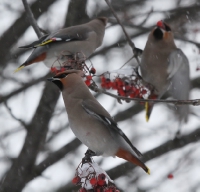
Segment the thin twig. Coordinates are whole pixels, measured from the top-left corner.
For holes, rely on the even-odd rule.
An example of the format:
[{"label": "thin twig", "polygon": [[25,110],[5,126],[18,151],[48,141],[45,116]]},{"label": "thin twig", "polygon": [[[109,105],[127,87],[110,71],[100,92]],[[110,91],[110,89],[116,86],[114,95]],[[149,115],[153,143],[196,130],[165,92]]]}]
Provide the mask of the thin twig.
[{"label": "thin twig", "polygon": [[36,22],[33,14],[26,0],[22,0],[23,3],[25,8],[26,13],[29,19],[29,21],[38,37],[39,39],[42,35],[42,34],[39,27],[38,26]]},{"label": "thin twig", "polygon": [[15,90],[7,95],[3,96],[5,95],[1,95],[0,98],[0,104],[6,101],[12,97],[24,91],[32,86],[37,84],[38,83],[42,82],[43,81],[49,77],[50,73],[49,73],[43,77],[38,78],[40,79],[33,80],[35,79],[31,80],[31,82],[24,84],[23,87],[18,88],[20,89]]},{"label": "thin twig", "polygon": [[137,55],[137,49],[134,44],[131,40],[129,36],[121,22],[114,10],[109,2],[109,0],[105,0],[105,1],[109,7],[114,16],[119,24],[121,26],[124,33],[129,44],[129,45],[132,49],[133,54],[139,66],[140,63]]},{"label": "thin twig", "polygon": [[155,99],[150,99],[134,98],[130,98],[122,96],[119,96],[106,91],[98,88],[96,85],[97,84],[92,83],[89,88],[94,91],[97,92],[105,94],[110,96],[119,100],[133,101],[142,102],[161,103],[171,103],[175,105],[188,105],[199,106],[200,104],[200,99],[190,100],[171,100]]},{"label": "thin twig", "polygon": [[13,118],[21,123],[24,127],[25,128],[27,128],[27,124],[21,119],[17,118],[12,112],[11,108],[7,105],[7,102],[4,102],[5,107],[6,107],[10,114],[12,118]]}]

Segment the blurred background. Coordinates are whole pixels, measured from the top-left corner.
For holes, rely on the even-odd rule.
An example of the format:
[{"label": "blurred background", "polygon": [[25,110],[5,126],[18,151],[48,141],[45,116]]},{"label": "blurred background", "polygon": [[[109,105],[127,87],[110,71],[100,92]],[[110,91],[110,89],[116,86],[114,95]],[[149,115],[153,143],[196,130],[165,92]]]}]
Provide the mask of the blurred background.
[{"label": "blurred background", "polygon": [[[13,71],[23,63],[32,51],[17,48],[38,39],[28,20],[23,4],[20,0],[0,0],[0,122],[0,192],[12,191],[35,192],[63,192],[77,191],[78,188],[71,184],[76,168],[80,162],[87,148],[75,138],[68,125],[68,119],[60,93],[57,87],[45,79],[51,76],[47,67],[42,63],[29,66],[17,73]],[[159,103],[155,106],[149,122],[145,122],[145,115],[144,106],[136,102],[118,104],[117,100],[106,95],[93,93],[100,103],[108,110],[131,141],[144,155],[143,160],[151,170],[151,176],[145,174],[143,170],[119,158],[107,158],[95,157],[94,159],[115,181],[116,186],[122,191],[131,192],[155,192],[159,191],[166,192],[200,192],[200,187],[200,106],[190,106],[190,113],[188,123],[182,126],[180,138],[174,139],[179,125],[173,111],[176,106]],[[139,49],[144,49],[148,34],[160,19],[168,23],[173,29],[177,47],[181,48],[189,60],[191,83],[190,99],[200,99],[200,0],[170,0],[166,1],[154,0],[112,0],[110,2],[134,43]],[[50,32],[61,28],[84,23],[99,16],[105,16],[109,18],[103,43],[90,58],[88,65],[92,62],[98,74],[119,69],[132,55],[131,49],[128,45],[121,28],[116,21],[104,0],[50,0],[46,1],[38,0],[27,0],[39,26],[46,31]],[[129,64],[135,65],[134,58]],[[93,79],[98,83],[99,77]]]}]

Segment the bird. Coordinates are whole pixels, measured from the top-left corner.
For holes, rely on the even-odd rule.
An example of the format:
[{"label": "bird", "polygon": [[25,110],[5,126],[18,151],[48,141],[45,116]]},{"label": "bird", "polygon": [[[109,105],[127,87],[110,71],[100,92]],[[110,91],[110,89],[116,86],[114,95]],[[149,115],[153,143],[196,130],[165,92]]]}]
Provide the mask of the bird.
[{"label": "bird", "polygon": [[[180,100],[188,100],[189,96],[190,85],[190,81],[189,72],[190,74],[189,66],[189,62],[186,56],[181,49],[177,48],[174,41],[174,37],[171,28],[168,24],[161,20],[157,22],[156,26],[150,33],[143,52],[142,55],[140,66],[141,75],[144,81],[151,84],[153,87],[153,95],[160,99],[166,92],[174,98]],[[187,104],[183,106],[177,106],[177,112],[176,112],[179,122],[187,122],[188,120],[189,108]],[[148,121],[150,117],[154,104],[146,102],[146,120]]]},{"label": "bird", "polygon": [[99,102],[95,98],[91,93],[83,80],[84,73],[80,70],[66,70],[48,79],[50,81],[57,85],[62,93],[62,95],[65,105],[66,111],[68,115],[69,124],[73,132],[77,138],[93,152],[98,156],[116,156],[124,159],[132,163],[141,167],[146,173],[150,174],[150,170],[140,159],[143,155],[132,144],[126,135],[122,131],[118,126],[111,116]]},{"label": "bird", "polygon": [[28,45],[19,47],[20,48],[33,48],[34,50],[25,62],[14,71],[17,72],[23,68],[27,66],[38,62],[43,61],[47,67],[56,67],[56,66],[60,67],[66,60],[66,56],[70,59],[78,54],[79,59],[85,59],[89,57],[95,50],[97,48],[101,45],[104,37],[105,29],[108,19],[105,17],[100,17],[95,19],[94,19],[87,23],[83,24],[61,29],[49,34],[42,36],[39,40],[32,43]]}]

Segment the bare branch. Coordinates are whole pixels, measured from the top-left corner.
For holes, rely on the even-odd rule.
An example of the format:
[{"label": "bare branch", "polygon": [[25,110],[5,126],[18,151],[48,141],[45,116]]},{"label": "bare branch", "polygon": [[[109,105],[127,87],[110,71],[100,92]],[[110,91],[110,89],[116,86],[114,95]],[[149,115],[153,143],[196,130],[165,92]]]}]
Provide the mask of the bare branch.
[{"label": "bare branch", "polygon": [[27,129],[27,125],[23,120],[18,118],[13,114],[11,109],[7,104],[7,102],[4,102],[5,107],[6,107],[9,112],[9,113],[12,117],[14,119],[21,123],[24,127],[25,128]]},{"label": "bare branch", "polygon": [[1,96],[0,94],[0,104],[4,102],[14,96],[22,92],[23,91],[24,91],[34,85],[43,81],[49,77],[49,74],[48,74],[43,77],[39,78],[35,80],[33,80],[26,84],[22,87],[4,96]]},{"label": "bare branch", "polygon": [[29,19],[29,21],[38,37],[39,39],[42,35],[40,29],[37,24],[37,22],[36,22],[33,14],[26,0],[22,0],[23,3],[25,8],[26,13]]},{"label": "bare branch", "polygon": [[129,44],[129,45],[132,49],[133,54],[138,63],[139,66],[140,63],[138,57],[138,53],[137,49],[134,44],[131,40],[125,29],[117,15],[111,5],[108,0],[105,0],[111,11],[115,17],[117,21],[120,25],[121,26],[124,33]]},{"label": "bare branch", "polygon": [[66,154],[72,151],[81,145],[81,143],[77,138],[75,139],[69,143],[64,146],[60,149],[52,153],[43,161],[38,165],[35,168],[33,178],[30,178],[30,180],[37,176],[41,175],[44,170],[55,163],[61,159],[65,157]]},{"label": "bare branch", "polygon": [[[29,125],[27,125],[27,133],[24,144],[20,153],[17,159],[13,163],[11,167],[7,173],[4,179],[0,184],[0,191],[13,191],[20,192],[28,181],[30,181],[34,169],[35,163],[36,158],[41,147],[45,141],[48,129],[48,125],[51,119],[55,107],[60,94],[56,87],[52,86],[48,83],[46,83],[42,96],[34,115]],[[16,181],[16,172],[19,176]],[[10,185],[11,182],[14,185]],[[45,113],[45,118],[44,116]]]},{"label": "bare branch", "polygon": [[176,99],[171,100],[155,99],[150,99],[134,98],[130,98],[122,96],[119,96],[106,91],[98,88],[95,83],[93,83],[88,87],[92,90],[96,92],[102,93],[110,96],[117,99],[118,100],[134,101],[141,102],[159,103],[171,103],[175,105],[188,105],[199,106],[200,104],[200,99],[190,100],[174,100]]}]

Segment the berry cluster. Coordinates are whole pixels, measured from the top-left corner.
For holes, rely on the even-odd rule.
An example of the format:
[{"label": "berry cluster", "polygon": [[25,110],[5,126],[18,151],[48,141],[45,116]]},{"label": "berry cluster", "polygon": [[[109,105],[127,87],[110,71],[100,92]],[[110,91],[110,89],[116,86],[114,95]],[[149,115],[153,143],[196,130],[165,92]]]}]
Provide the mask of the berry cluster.
[{"label": "berry cluster", "polygon": [[96,70],[93,66],[89,71],[89,75],[86,75],[85,78],[86,78],[85,82],[87,86],[91,86],[89,85],[91,84],[93,80],[92,79],[93,76],[91,75],[94,75],[96,72]]},{"label": "berry cluster", "polygon": [[51,67],[51,69],[50,69],[53,74],[57,74],[57,73],[65,71],[67,69],[64,67],[57,68],[55,67]]},{"label": "berry cluster", "polygon": [[105,89],[110,89],[117,90],[119,96],[121,96],[133,98],[149,98],[147,97],[151,94],[150,93],[149,89],[144,86],[141,82],[140,79],[134,78],[136,79],[127,78],[129,77],[123,78],[117,77],[113,80],[103,75],[101,77],[101,87]]},{"label": "berry cluster", "polygon": [[[107,184],[106,179],[106,175],[103,173],[99,174],[96,178],[95,176],[89,179],[90,184],[92,185],[93,189],[94,192],[120,192],[116,187],[111,185],[109,187]],[[77,185],[80,184],[81,180],[82,179],[78,176],[77,176],[73,178],[72,183]],[[83,187],[78,191],[81,192],[87,192],[87,189]]]},{"label": "berry cluster", "polygon": [[76,185],[80,185],[81,187],[81,189],[79,189],[79,192],[87,192],[91,191],[96,192],[119,192],[119,190],[115,187],[113,182],[103,169],[101,168],[90,158],[90,161],[88,162],[82,161],[77,168],[76,171],[75,177],[73,178],[72,183]]},{"label": "berry cluster", "polygon": [[102,173],[100,174],[96,177],[94,177],[90,179],[90,183],[93,187],[95,191],[100,191],[107,192],[109,191],[107,186],[107,182],[105,181],[106,177],[105,174]]}]

